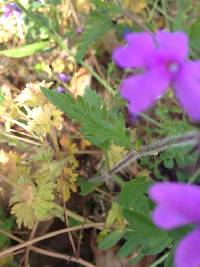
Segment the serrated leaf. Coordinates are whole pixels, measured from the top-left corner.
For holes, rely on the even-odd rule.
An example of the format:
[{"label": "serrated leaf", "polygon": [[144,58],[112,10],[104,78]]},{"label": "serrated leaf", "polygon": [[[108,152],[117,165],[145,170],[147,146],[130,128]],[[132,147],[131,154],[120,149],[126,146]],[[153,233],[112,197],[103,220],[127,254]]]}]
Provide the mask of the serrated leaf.
[{"label": "serrated leaf", "polygon": [[42,42],[38,42],[30,44],[20,47],[13,48],[5,50],[0,51],[0,55],[3,55],[7,57],[16,58],[21,58],[33,55],[38,52],[40,52],[46,50],[49,46],[49,42],[41,41]]},{"label": "serrated leaf", "polygon": [[86,21],[86,26],[85,30],[82,35],[80,42],[78,46],[76,57],[77,61],[80,62],[84,56],[89,46],[95,42],[107,32],[112,28],[112,23],[109,17],[104,14],[95,12],[93,12],[90,16],[87,22]]},{"label": "serrated leaf", "polygon": [[44,88],[40,88],[49,101],[66,114],[73,120],[81,125],[80,130],[89,141],[95,145],[103,149],[106,149],[113,143],[119,146],[130,147],[130,138],[125,127],[125,122],[122,114],[112,110],[109,110],[104,103],[102,98],[96,92],[89,89],[86,92],[85,96],[80,96],[75,99],[69,94],[60,94],[54,91]]},{"label": "serrated leaf", "polygon": [[122,238],[123,232],[121,229],[117,229],[119,230],[116,230],[112,232],[108,235],[99,243],[98,248],[103,250],[108,249],[112,247]]},{"label": "serrated leaf", "polygon": [[47,163],[43,163],[39,169],[35,169],[33,173],[26,174],[26,177],[20,176],[18,180],[19,187],[15,188],[14,189],[11,197],[9,203],[11,207],[11,214],[15,215],[17,219],[17,223],[19,228],[23,225],[31,229],[37,221],[46,220],[53,217],[57,217],[61,218],[63,213],[62,208],[56,204],[55,199],[56,178],[58,177],[62,169],[64,163],[62,159],[61,161],[52,161]]},{"label": "serrated leaf", "polygon": [[92,182],[86,181],[83,179],[79,177],[78,180],[78,184],[81,188],[81,190],[80,195],[85,196],[92,192],[98,187],[102,184],[102,181],[96,181]]},{"label": "serrated leaf", "polygon": [[140,213],[147,214],[149,213],[149,206],[148,199],[145,194],[146,194],[149,187],[151,183],[150,179],[146,177],[140,177],[135,179],[131,181],[127,182],[126,181],[122,187],[122,190],[120,194],[120,202],[123,208],[127,209],[131,209]]}]

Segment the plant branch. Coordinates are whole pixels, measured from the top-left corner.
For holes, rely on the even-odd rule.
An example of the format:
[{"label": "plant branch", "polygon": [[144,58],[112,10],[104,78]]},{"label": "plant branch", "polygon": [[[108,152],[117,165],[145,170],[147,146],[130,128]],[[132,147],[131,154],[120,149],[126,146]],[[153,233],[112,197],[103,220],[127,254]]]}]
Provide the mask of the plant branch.
[{"label": "plant branch", "polygon": [[[32,246],[27,246],[24,259],[24,267],[28,267],[29,265],[29,258],[31,247]],[[34,237],[38,226],[38,222],[36,222],[33,228],[29,237],[29,240],[32,240]]]},{"label": "plant branch", "polygon": [[[76,258],[72,256],[64,255],[60,253],[55,252],[42,249],[37,247],[31,246],[30,245],[30,249],[35,252],[38,253],[48,256],[61,259],[68,261],[70,260],[70,261],[78,263],[86,267],[96,267],[96,266],[80,258]],[[11,234],[3,229],[0,229],[0,233],[20,243],[21,243],[25,242],[21,239]],[[15,254],[22,253],[23,251],[24,250],[20,250],[16,252],[12,254]]]},{"label": "plant branch", "polygon": [[193,145],[198,141],[200,136],[198,132],[194,131],[195,132],[190,132],[183,135],[174,136],[165,138],[150,145],[144,146],[138,151],[134,149],[127,153],[122,160],[115,164],[109,171],[105,172],[102,176],[91,179],[92,180],[96,180],[96,179],[105,181],[114,175],[121,171],[132,163],[141,158],[147,156],[156,155],[160,152],[172,147],[189,145]]},{"label": "plant branch", "polygon": [[100,226],[102,229],[104,225],[104,223],[88,223],[88,224],[76,226],[59,230],[52,232],[46,234],[39,237],[35,238],[31,240],[26,241],[22,243],[11,247],[4,250],[0,252],[0,258],[7,256],[16,251],[24,248],[33,244],[49,238],[62,234],[66,233],[83,229],[93,228],[97,228],[97,226],[99,230]]}]

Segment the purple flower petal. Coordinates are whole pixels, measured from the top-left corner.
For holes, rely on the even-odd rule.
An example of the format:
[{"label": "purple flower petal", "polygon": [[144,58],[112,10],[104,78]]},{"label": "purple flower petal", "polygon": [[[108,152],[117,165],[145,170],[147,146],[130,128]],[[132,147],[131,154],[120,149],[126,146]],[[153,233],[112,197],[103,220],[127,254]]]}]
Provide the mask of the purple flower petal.
[{"label": "purple flower petal", "polygon": [[58,77],[61,81],[65,83],[69,81],[71,77],[70,76],[69,74],[62,73],[58,73]]},{"label": "purple flower petal", "polygon": [[129,103],[129,109],[131,113],[136,113],[145,111],[148,108],[162,95],[164,94],[168,86],[169,82],[169,77],[163,68],[152,68],[152,69],[148,71],[143,74],[133,76],[133,75],[124,80],[121,85],[121,94]]},{"label": "purple flower petal", "polygon": [[199,227],[197,228],[183,238],[179,244],[176,250],[175,257],[175,267],[199,267],[200,265],[200,229]]},{"label": "purple flower petal", "polygon": [[185,59],[187,57],[189,49],[188,43],[188,39],[187,34],[186,34],[183,32],[173,32],[173,33],[165,31],[158,31],[157,33],[156,31],[155,37],[158,43],[158,53],[163,54],[163,55],[167,60],[167,58],[170,60],[176,60],[181,61]]},{"label": "purple flower petal", "polygon": [[60,86],[58,86],[56,90],[58,93],[65,93],[66,91],[64,90],[66,89]]},{"label": "purple flower petal", "polygon": [[[157,183],[152,186],[149,192],[150,198],[155,201],[159,205],[155,209],[153,213],[153,217],[154,223],[163,229],[172,229],[182,225],[188,224],[192,224],[192,223],[196,224],[200,223],[200,212],[197,212],[197,208],[200,204],[200,187],[198,186],[186,184],[164,182],[162,183]],[[165,219],[168,220],[170,221],[165,221]]]},{"label": "purple flower petal", "polygon": [[184,64],[183,65],[181,69],[174,82],[175,89],[175,93],[183,108],[189,116],[189,117],[195,121],[196,121],[200,120],[200,61],[191,61]]},{"label": "purple flower petal", "polygon": [[151,35],[149,33],[143,32],[145,33],[132,33],[126,34],[125,39],[126,40],[128,44],[121,47],[115,49],[113,55],[113,59],[120,67],[125,68],[143,67],[146,66],[147,61],[147,57],[152,53],[155,48],[155,44],[153,39]]},{"label": "purple flower petal", "polygon": [[154,223],[160,228],[166,230],[174,229],[175,228],[188,224],[188,218],[185,217],[181,214],[171,208],[167,208],[163,205],[158,205],[154,210],[152,214],[152,218]]},{"label": "purple flower petal", "polygon": [[4,8],[3,13],[4,11],[4,16],[7,17],[8,17],[14,14],[17,17],[21,16],[21,9],[14,3],[9,3],[5,5]]}]

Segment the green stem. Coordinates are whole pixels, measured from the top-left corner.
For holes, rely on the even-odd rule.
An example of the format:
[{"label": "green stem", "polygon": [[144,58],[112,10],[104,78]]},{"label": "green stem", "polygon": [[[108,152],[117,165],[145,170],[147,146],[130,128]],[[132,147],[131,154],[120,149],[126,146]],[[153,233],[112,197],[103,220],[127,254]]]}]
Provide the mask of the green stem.
[{"label": "green stem", "polygon": [[151,118],[147,115],[144,113],[139,113],[139,115],[148,121],[155,125],[159,128],[161,128],[161,124],[156,121],[155,120]]},{"label": "green stem", "polygon": [[150,11],[149,18],[148,17],[147,22],[151,22],[151,21],[153,18],[155,12],[158,5],[158,1],[160,0],[155,0],[155,1],[152,8],[151,13]]},{"label": "green stem", "polygon": [[169,256],[169,252],[165,254],[152,264],[148,267],[155,267],[159,265],[161,263]]},{"label": "green stem", "polygon": [[162,0],[162,7],[161,9],[158,5],[157,8],[157,10],[165,17],[166,21],[166,23],[169,30],[170,28],[169,22],[173,22],[174,21],[167,13],[166,0]]},{"label": "green stem", "polygon": [[198,170],[189,178],[188,183],[192,183],[190,184],[194,183],[200,174],[200,169],[196,169]]},{"label": "green stem", "polygon": [[107,169],[108,171],[110,168],[110,162],[108,154],[108,150],[106,149],[104,149],[104,153],[105,161]]}]

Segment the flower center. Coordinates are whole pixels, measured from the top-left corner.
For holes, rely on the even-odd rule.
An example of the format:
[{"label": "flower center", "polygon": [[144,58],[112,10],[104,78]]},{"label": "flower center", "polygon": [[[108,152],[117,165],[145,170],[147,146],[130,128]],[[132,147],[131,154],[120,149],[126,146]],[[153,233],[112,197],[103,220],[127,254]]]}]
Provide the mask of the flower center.
[{"label": "flower center", "polygon": [[169,63],[167,67],[171,74],[172,73],[177,73],[178,72],[180,67],[178,63],[177,63],[171,62],[173,63]]}]

